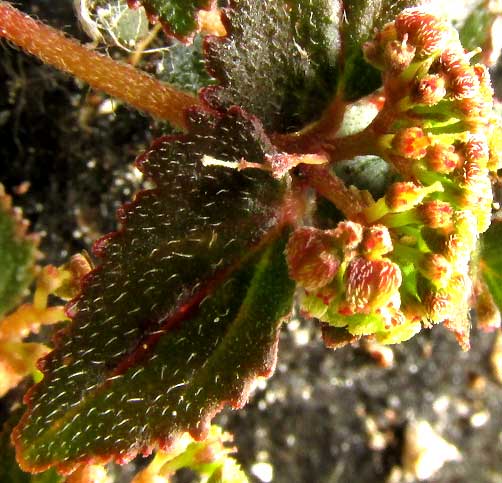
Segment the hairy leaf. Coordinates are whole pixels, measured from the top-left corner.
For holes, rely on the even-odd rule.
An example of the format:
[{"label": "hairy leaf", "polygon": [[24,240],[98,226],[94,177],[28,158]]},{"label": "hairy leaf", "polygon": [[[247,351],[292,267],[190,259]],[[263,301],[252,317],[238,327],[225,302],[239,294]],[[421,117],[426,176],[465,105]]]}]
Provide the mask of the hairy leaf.
[{"label": "hairy leaf", "polygon": [[54,469],[49,470],[40,474],[32,475],[21,470],[18,465],[15,458],[15,450],[11,442],[11,432],[13,427],[19,420],[22,414],[22,408],[18,407],[10,416],[1,429],[0,434],[0,453],[1,457],[0,472],[0,481],[3,483],[63,483],[63,478],[57,474]]},{"label": "hairy leaf", "polygon": [[[156,16],[168,27],[171,32],[177,36],[183,37],[187,36],[196,30],[197,24],[195,19],[195,15],[198,10],[206,7],[210,4],[210,0],[139,0],[148,12]],[[136,0],[130,0],[129,3],[133,5],[137,3]]]},{"label": "hairy leaf", "polygon": [[344,2],[337,0],[303,0],[292,2],[285,0],[234,0],[226,11],[224,20],[228,34],[225,39],[213,39],[207,42],[208,65],[212,74],[222,82],[222,88],[212,92],[217,99],[214,104],[238,105],[260,118],[267,130],[281,132],[295,130],[318,118],[337,91],[344,98],[351,101],[370,93],[380,85],[380,73],[363,60],[362,45],[374,35],[374,29],[393,19],[400,10],[419,2],[410,0],[370,0],[351,2]]},{"label": "hairy leaf", "polygon": [[28,223],[22,219],[20,212],[13,208],[10,196],[5,194],[3,187],[0,183],[0,302],[0,317],[18,304],[28,286],[33,281],[37,254],[38,237],[26,233]]},{"label": "hairy leaf", "polygon": [[74,323],[56,340],[56,350],[43,360],[44,379],[28,396],[29,409],[16,433],[19,460],[24,468],[36,471],[55,464],[64,470],[90,458],[126,460],[139,451],[146,451],[156,443],[167,445],[185,430],[199,436],[204,433],[210,417],[227,402],[237,407],[245,402],[249,381],[255,376],[272,371],[280,317],[285,316],[291,303],[292,287],[283,258],[284,231],[290,217],[284,186],[260,170],[237,171],[219,167],[204,167],[201,162],[202,155],[229,161],[244,158],[253,162],[262,162],[264,154],[274,150],[258,125],[235,108],[222,117],[214,118],[200,112],[192,113],[190,135],[160,139],[140,160],[141,169],[156,181],[157,188],[143,193],[123,209],[120,217],[123,227],[119,232],[98,242],[96,249],[103,262],[87,277],[82,293],[70,309]]},{"label": "hairy leaf", "polygon": [[213,39],[207,43],[207,55],[211,73],[221,81],[224,88],[215,92],[219,103],[226,105],[238,105],[260,118],[268,131],[291,131],[316,118],[335,92],[335,64],[339,45],[338,24],[340,16],[340,6],[337,1],[319,0],[288,2],[281,0],[234,0],[226,11],[224,19],[228,35],[225,39]]},{"label": "hairy leaf", "polygon": [[502,233],[502,222],[498,221],[494,221],[486,232],[481,236],[481,248],[479,265],[481,274],[489,289],[499,310],[502,310],[502,251],[501,247]]}]

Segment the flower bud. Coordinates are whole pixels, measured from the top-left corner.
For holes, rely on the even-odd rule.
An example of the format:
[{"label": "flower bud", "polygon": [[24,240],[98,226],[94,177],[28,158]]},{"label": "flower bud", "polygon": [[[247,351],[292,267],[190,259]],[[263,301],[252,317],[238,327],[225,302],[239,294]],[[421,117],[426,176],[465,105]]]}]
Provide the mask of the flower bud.
[{"label": "flower bud", "polygon": [[454,308],[451,315],[444,320],[444,326],[449,330],[454,333],[458,342],[463,350],[468,350],[470,347],[469,337],[471,324],[468,311],[473,289],[471,278],[465,273],[455,273],[452,278],[450,283],[447,289],[450,295]]},{"label": "flower bud", "polygon": [[419,186],[412,182],[396,182],[388,187],[385,197],[386,203],[390,210],[394,212],[401,212],[406,211],[421,203],[423,199],[431,193],[438,191],[443,191],[442,185],[438,182],[437,182],[430,186]]},{"label": "flower bud", "polygon": [[388,228],[383,225],[374,225],[365,229],[362,244],[362,248],[363,252],[367,258],[376,259],[392,251],[393,249],[393,243]]},{"label": "flower bud", "polygon": [[417,50],[417,56],[420,58],[425,58],[435,53],[443,50],[451,39],[452,29],[445,23],[423,9],[417,8],[410,8],[405,10],[395,18],[395,26],[399,37],[402,38],[407,35],[410,43],[416,46]]},{"label": "flower bud", "polygon": [[488,102],[492,103],[494,92],[493,88],[492,88],[490,75],[486,66],[482,64],[475,64],[473,67],[474,73],[478,79],[480,87],[480,93]]},{"label": "flower bud", "polygon": [[459,211],[455,211],[453,221],[456,230],[463,238],[464,242],[467,246],[471,247],[471,251],[475,249],[478,240],[478,236],[477,225],[478,221],[473,211],[469,210],[463,210]]},{"label": "flower bud", "polygon": [[422,205],[418,207],[419,213],[426,227],[437,229],[450,229],[452,226],[452,218],[454,210],[449,203],[437,200],[433,200],[422,203]]},{"label": "flower bud", "polygon": [[340,265],[340,261],[335,252],[333,241],[333,237],[324,231],[311,227],[299,228],[291,235],[286,248],[286,257],[291,278],[297,282],[303,287],[308,290],[316,290],[326,285],[333,279],[337,272]]},{"label": "flower bud", "polygon": [[455,151],[454,145],[445,145],[440,143],[436,143],[429,146],[427,150],[426,159],[427,164],[430,169],[436,172],[446,174],[451,172],[459,166],[460,162],[460,156]]},{"label": "flower bud", "polygon": [[444,77],[436,74],[429,74],[420,79],[416,85],[412,96],[412,100],[417,103],[431,106],[436,104],[446,96],[446,89]]},{"label": "flower bud", "polygon": [[349,310],[353,313],[369,313],[387,305],[401,285],[402,281],[401,271],[396,264],[387,259],[373,260],[368,260],[361,257],[357,257],[351,261],[346,270],[346,302]]},{"label": "flower bud", "polygon": [[465,143],[464,148],[465,157],[468,162],[474,162],[481,166],[484,166],[488,159],[489,155],[489,146],[488,141],[485,135],[481,133],[470,134],[469,140]]},{"label": "flower bud", "polygon": [[[442,254],[454,265],[456,270],[464,270],[468,265],[472,253],[476,247],[478,233],[477,230],[477,221],[470,211],[465,211],[456,212],[455,215],[462,215],[454,217],[454,225],[458,233],[452,233],[446,237],[443,247]],[[464,215],[469,214],[468,217]]]},{"label": "flower bud", "polygon": [[477,220],[475,231],[481,233],[487,230],[491,222],[491,210],[493,199],[492,187],[487,168],[481,169],[475,163],[465,162],[460,176],[461,180],[460,184],[462,189],[458,199],[459,205],[463,207],[464,211],[471,210]]},{"label": "flower bud", "polygon": [[415,56],[416,48],[411,44],[397,40],[393,40],[387,44],[384,49],[384,58],[385,66],[392,72],[396,74],[403,72],[412,62]]},{"label": "flower bud", "polygon": [[331,231],[332,235],[337,241],[343,251],[346,252],[355,250],[361,242],[363,237],[363,227],[358,223],[350,221],[343,221],[338,223],[337,227]]},{"label": "flower bud", "polygon": [[451,296],[446,291],[442,290],[443,291],[432,291],[425,295],[423,301],[426,312],[426,316],[431,323],[441,323],[446,319],[453,316],[455,312],[454,309]]},{"label": "flower bud", "polygon": [[443,51],[440,56],[440,63],[442,71],[449,76],[454,76],[456,72],[459,72],[465,69],[466,63],[465,55],[463,50],[460,45],[456,45],[448,48]]},{"label": "flower bud", "polygon": [[478,125],[480,121],[482,122],[491,115],[492,107],[491,103],[487,102],[479,95],[471,97],[467,97],[457,100],[456,106],[465,118],[466,126],[471,121],[474,125]]},{"label": "flower bud", "polygon": [[450,89],[455,99],[474,98],[479,94],[479,80],[472,69],[469,64],[465,64],[462,68],[458,70],[452,78],[450,78]]},{"label": "flower bud", "polygon": [[363,44],[363,53],[366,61],[379,69],[384,71],[385,65],[384,67],[383,51],[388,43],[396,40],[397,34],[393,23],[391,22],[385,25],[375,36],[374,40]]},{"label": "flower bud", "polygon": [[418,159],[422,158],[426,155],[427,149],[430,143],[429,139],[425,132],[420,127],[410,127],[408,128],[403,128],[396,133],[392,141],[392,147],[396,155],[412,159]]},{"label": "flower bud", "polygon": [[452,267],[450,263],[443,255],[436,253],[426,253],[420,261],[418,267],[423,276],[432,282],[437,288],[444,288],[448,283],[452,274]]}]

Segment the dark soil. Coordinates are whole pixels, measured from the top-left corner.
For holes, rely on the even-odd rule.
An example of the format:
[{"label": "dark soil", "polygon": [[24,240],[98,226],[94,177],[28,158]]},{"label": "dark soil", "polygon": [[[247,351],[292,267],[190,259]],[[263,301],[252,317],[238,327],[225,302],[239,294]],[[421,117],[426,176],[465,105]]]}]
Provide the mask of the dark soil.
[{"label": "dark soil", "polygon": [[[382,368],[362,348],[352,347],[333,352],[323,347],[317,325],[309,322],[293,323],[283,331],[276,374],[270,380],[257,388],[249,405],[238,413],[226,409],[218,418],[218,422],[235,434],[240,460],[250,475],[256,462],[270,463],[275,482],[365,483],[386,481],[393,467],[401,464],[405,428],[412,420],[425,419],[442,436],[457,447],[463,457],[460,462],[447,463],[430,481],[445,483],[502,483],[502,386],[492,377],[489,362],[495,335],[473,332],[471,352],[463,353],[452,336],[439,327],[394,348],[394,366]],[[22,182],[29,181],[31,186],[27,194],[15,197],[15,203],[23,208],[34,230],[45,233],[42,243],[46,263],[61,264],[71,254],[90,247],[93,240],[115,227],[115,209],[140,187],[141,182],[132,168],[133,160],[161,130],[149,119],[122,105],[113,114],[99,114],[99,107],[106,98],[3,43],[0,47],[0,123],[2,137],[0,145],[0,180],[10,192]],[[70,0],[26,0],[19,6],[53,25],[87,41],[76,25]],[[387,443],[376,446],[369,430],[374,422]]]}]

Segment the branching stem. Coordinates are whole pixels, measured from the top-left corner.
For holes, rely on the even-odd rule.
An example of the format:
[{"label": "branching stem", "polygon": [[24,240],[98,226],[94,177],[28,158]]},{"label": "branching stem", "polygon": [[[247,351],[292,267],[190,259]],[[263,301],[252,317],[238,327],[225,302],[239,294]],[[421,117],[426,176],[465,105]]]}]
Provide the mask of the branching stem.
[{"label": "branching stem", "polygon": [[128,65],[117,62],[109,57],[90,50],[62,33],[31,18],[4,1],[0,1],[0,37],[4,37],[43,61],[88,83],[94,88],[120,99],[140,110],[160,119],[166,120],[179,129],[186,129],[185,109],[200,103],[195,96],[178,90],[171,86],[162,83],[143,72]]},{"label": "branching stem", "polygon": [[333,203],[348,219],[355,220],[359,219],[363,210],[367,205],[360,191],[346,186],[344,182],[333,173],[325,166],[308,165],[304,164],[300,166],[300,174],[314,190],[322,196]]}]

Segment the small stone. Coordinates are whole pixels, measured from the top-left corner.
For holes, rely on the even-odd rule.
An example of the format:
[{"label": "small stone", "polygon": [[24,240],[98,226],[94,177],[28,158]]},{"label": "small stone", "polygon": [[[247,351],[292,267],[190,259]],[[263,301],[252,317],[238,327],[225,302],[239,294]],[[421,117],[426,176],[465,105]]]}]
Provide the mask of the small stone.
[{"label": "small stone", "polygon": [[269,463],[263,462],[259,462],[252,465],[251,469],[251,473],[262,482],[269,483],[273,481],[273,466]]},{"label": "small stone", "polygon": [[410,423],[407,427],[405,433],[405,440],[402,459],[403,470],[420,481],[428,480],[435,475],[446,462],[461,460],[461,455],[458,449],[439,435],[434,430],[428,422],[424,420],[419,420]]},{"label": "small stone", "polygon": [[471,427],[475,428],[479,428],[483,426],[489,421],[490,417],[490,415],[488,411],[484,410],[475,413],[470,416],[469,421]]}]

